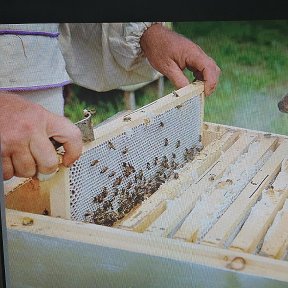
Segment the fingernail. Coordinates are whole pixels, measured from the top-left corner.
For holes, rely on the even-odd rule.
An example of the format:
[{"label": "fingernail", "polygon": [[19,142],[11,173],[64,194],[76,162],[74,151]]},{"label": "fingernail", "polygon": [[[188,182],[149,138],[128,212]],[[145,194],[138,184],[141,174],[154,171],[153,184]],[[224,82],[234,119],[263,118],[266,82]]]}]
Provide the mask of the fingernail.
[{"label": "fingernail", "polygon": [[37,179],[42,182],[45,181],[46,181],[52,178],[59,170],[59,168],[57,168],[57,170],[52,173],[48,174],[44,174],[39,172],[37,174]]}]

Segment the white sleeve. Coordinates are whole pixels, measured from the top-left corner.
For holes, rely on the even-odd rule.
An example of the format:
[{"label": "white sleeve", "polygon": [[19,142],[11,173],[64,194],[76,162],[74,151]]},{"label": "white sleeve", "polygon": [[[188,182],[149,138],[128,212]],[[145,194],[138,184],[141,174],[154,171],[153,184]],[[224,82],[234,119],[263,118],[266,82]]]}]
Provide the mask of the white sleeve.
[{"label": "white sleeve", "polygon": [[86,88],[98,91],[105,91],[118,88],[122,86],[151,81],[159,77],[159,72],[155,70],[144,56],[141,50],[140,43],[140,39],[145,30],[153,24],[158,22],[136,22],[130,23],[78,23],[60,24],[60,45],[66,64],[67,71],[73,82]]}]

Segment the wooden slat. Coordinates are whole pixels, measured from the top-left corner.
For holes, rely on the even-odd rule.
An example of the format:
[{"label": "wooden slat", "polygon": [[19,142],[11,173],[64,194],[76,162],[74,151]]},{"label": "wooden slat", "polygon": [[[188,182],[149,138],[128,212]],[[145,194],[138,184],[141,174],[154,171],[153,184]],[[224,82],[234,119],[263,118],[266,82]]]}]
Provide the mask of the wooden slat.
[{"label": "wooden slat", "polygon": [[32,180],[30,179],[32,178],[28,178],[18,177],[15,176],[11,178],[11,179],[3,181],[4,187],[4,195],[7,195],[15,190],[19,189],[22,185],[24,185]]},{"label": "wooden slat", "polygon": [[[231,269],[234,273],[237,268],[237,258],[242,264],[240,267],[241,271],[235,272],[262,277],[266,277],[288,282],[288,262],[273,259],[225,249],[190,243],[164,238],[160,239],[151,235],[145,235],[119,229],[92,224],[27,213],[6,209],[7,230],[27,232],[25,238],[29,239],[29,235],[39,235],[48,236],[52,241],[56,241],[60,238],[65,240],[93,245],[102,246],[104,255],[107,247],[126,251],[139,253],[137,257],[141,257],[141,254],[157,256],[196,264],[205,265],[219,269]],[[34,219],[34,224],[30,226],[22,226],[23,217],[28,217]],[[42,239],[38,237],[38,242]]]},{"label": "wooden slat", "polygon": [[223,136],[224,132],[228,131],[229,130],[224,128],[220,125],[209,127],[211,126],[206,123],[204,123],[202,127],[203,133],[202,139],[202,143],[205,147],[213,141],[218,138],[219,139]]},{"label": "wooden slat", "polygon": [[[217,219],[229,206],[249,181],[252,176],[251,175],[241,176],[246,174],[246,170],[251,169],[253,173],[253,168],[266,152],[276,144],[277,140],[276,138],[263,138],[257,146],[251,147],[246,154],[244,154],[242,159],[238,160],[239,163],[236,162],[233,170],[228,172],[224,177],[222,177],[220,182],[211,189],[206,197],[204,197],[197,203],[197,207],[188,215],[181,226],[175,234],[173,238],[183,239],[187,241],[193,241],[200,240],[205,230],[210,228],[209,226],[213,225]],[[229,154],[228,159],[231,157]],[[233,153],[237,154],[236,151]],[[228,184],[232,182],[232,184]]]},{"label": "wooden slat", "polygon": [[261,249],[259,253],[261,255],[274,258],[281,259],[286,254],[288,247],[288,200],[286,200],[282,210],[278,212],[272,225],[269,229],[266,235]]},{"label": "wooden slat", "polygon": [[128,128],[129,130],[139,125],[144,123],[145,119],[151,117],[151,115],[158,115],[169,110],[186,101],[195,97],[200,97],[201,113],[200,118],[201,126],[203,122],[204,90],[204,83],[201,81],[197,81],[177,90],[176,92],[178,96],[177,98],[173,92],[172,92],[148,104],[125,115],[129,116],[131,120],[127,122],[122,120],[125,117],[113,119],[105,124],[98,127],[94,129],[95,140],[91,142],[86,143],[83,148],[83,152],[84,152],[116,136],[126,132]]},{"label": "wooden slat", "polygon": [[195,181],[190,175],[195,175],[196,178],[208,169],[221,155],[225,151],[238,139],[240,133],[232,131],[227,131],[221,139],[216,139],[212,142],[200,152],[191,163],[186,164],[185,169],[179,169],[179,178],[171,180],[167,183],[162,184],[156,192],[152,195],[137,209],[125,219],[121,223],[119,227],[123,229],[133,230],[139,232],[143,232],[166,208],[166,204],[165,200],[175,198],[177,194],[181,194],[186,189]]},{"label": "wooden slat", "polygon": [[277,176],[276,180],[272,183],[272,187],[265,190],[262,194],[261,200],[258,201],[252,209],[250,214],[240,231],[236,237],[233,241],[229,248],[232,249],[242,250],[242,251],[251,253],[255,253],[256,248],[259,243],[265,235],[269,227],[273,221],[278,211],[282,208],[284,203],[287,198],[288,194],[288,174],[287,165],[283,165],[284,160],[282,163],[281,172]]},{"label": "wooden slat", "polygon": [[270,183],[280,170],[281,163],[286,154],[288,150],[288,142],[286,139],[278,146],[276,150],[272,155],[266,162],[260,170],[251,181],[245,188],[238,197],[220,218],[206,235],[203,240],[203,243],[211,245],[224,246],[226,242],[229,237],[243,221],[253,205],[254,205],[265,187]]},{"label": "wooden slat", "polygon": [[39,182],[40,186],[40,191],[49,191],[50,197],[50,204],[51,216],[56,217],[67,219],[71,219],[70,199],[69,178],[69,168],[62,167],[53,177],[51,180]]},{"label": "wooden slat", "polygon": [[50,215],[50,199],[49,192],[44,190],[40,191],[39,180],[29,178],[19,184],[13,188],[10,182],[10,185],[6,187],[7,194],[5,194],[5,207],[11,209],[39,214],[46,214]]},{"label": "wooden slat", "polygon": [[251,142],[255,139],[255,135],[250,135],[244,134],[222,155],[214,167],[203,177],[197,182],[192,184],[188,190],[182,195],[178,198],[173,201],[155,222],[152,223],[145,231],[156,235],[163,236],[167,236],[177,225],[191,210],[194,206],[199,197],[205,193],[208,188],[212,185],[213,181],[209,180],[210,176],[214,174],[214,181],[220,178],[223,174],[229,165],[235,161],[239,155],[241,155],[247,148]]}]

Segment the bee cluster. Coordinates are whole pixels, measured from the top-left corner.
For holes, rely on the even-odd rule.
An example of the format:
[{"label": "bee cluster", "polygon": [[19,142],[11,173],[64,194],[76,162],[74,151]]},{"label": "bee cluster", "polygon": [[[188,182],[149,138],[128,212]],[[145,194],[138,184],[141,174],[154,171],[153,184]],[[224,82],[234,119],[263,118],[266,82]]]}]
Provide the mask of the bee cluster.
[{"label": "bee cluster", "polygon": [[[116,222],[121,219],[135,207],[139,205],[153,194],[164,183],[170,179],[178,179],[179,175],[177,169],[184,167],[185,163],[192,161],[196,155],[202,150],[202,145],[189,148],[184,148],[183,156],[177,161],[176,153],[172,152],[169,156],[155,156],[152,162],[146,162],[146,167],[137,171],[131,163],[127,162],[122,162],[121,176],[117,176],[115,171],[110,171],[108,167],[105,166],[99,169],[100,174],[106,173],[108,178],[112,178],[112,186],[109,190],[105,185],[102,189],[100,193],[93,197],[92,202],[98,206],[94,211],[86,212],[84,216],[86,222],[94,223],[99,225],[112,226]],[[153,168],[156,172],[151,177],[145,177],[145,172]],[[116,146],[109,140],[107,143],[109,149],[117,150]],[[182,145],[180,140],[174,140],[175,149],[179,148]],[[167,146],[171,142],[166,137],[163,141],[163,146]],[[122,155],[129,153],[129,149],[125,146],[125,148],[122,152]],[[101,162],[93,160],[90,165]],[[163,122],[159,125],[163,127]]]},{"label": "bee cluster", "polygon": [[[89,148],[73,165],[70,169],[70,196],[71,218],[73,220],[108,226],[112,226],[133,210],[158,190],[160,186],[170,180],[177,179],[181,176],[179,169],[183,168],[186,163],[192,161],[197,153],[202,149],[201,128],[201,97],[195,97],[179,103],[173,107],[167,106],[165,110],[152,109],[154,104],[149,105],[149,110],[142,109],[137,112],[125,115],[122,119],[122,123],[118,123],[110,138],[102,141],[96,146]],[[101,126],[100,133],[104,131],[106,127]],[[110,127],[106,126],[108,137]],[[173,93],[175,97],[179,97],[178,93]]]}]

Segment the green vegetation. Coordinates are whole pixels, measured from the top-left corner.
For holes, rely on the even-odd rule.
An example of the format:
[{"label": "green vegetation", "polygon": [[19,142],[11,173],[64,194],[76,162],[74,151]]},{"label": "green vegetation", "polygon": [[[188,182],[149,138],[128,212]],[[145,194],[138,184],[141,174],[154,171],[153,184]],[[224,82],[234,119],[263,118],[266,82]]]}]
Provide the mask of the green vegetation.
[{"label": "green vegetation", "polygon": [[[218,21],[208,22],[204,21],[192,22],[179,22],[173,23],[173,29],[195,42],[209,55],[217,62],[222,72],[217,89],[212,96],[206,98],[205,105],[205,121],[212,122],[283,134],[288,134],[288,115],[278,112],[277,103],[288,90],[288,82],[287,78],[288,72],[288,20],[268,20],[266,21]],[[66,115],[74,122],[77,117],[81,117],[81,109],[90,105],[95,106],[97,112],[94,118],[95,125],[125,108],[120,90],[111,91],[110,96],[95,93],[94,102],[85,102],[82,98],[84,89],[74,86],[72,100],[65,108]],[[142,106],[158,98],[156,86],[152,83],[136,91],[136,102],[138,106]],[[174,89],[169,81],[165,78],[165,94],[169,93]],[[184,71],[190,80],[194,80],[191,72]]]}]

